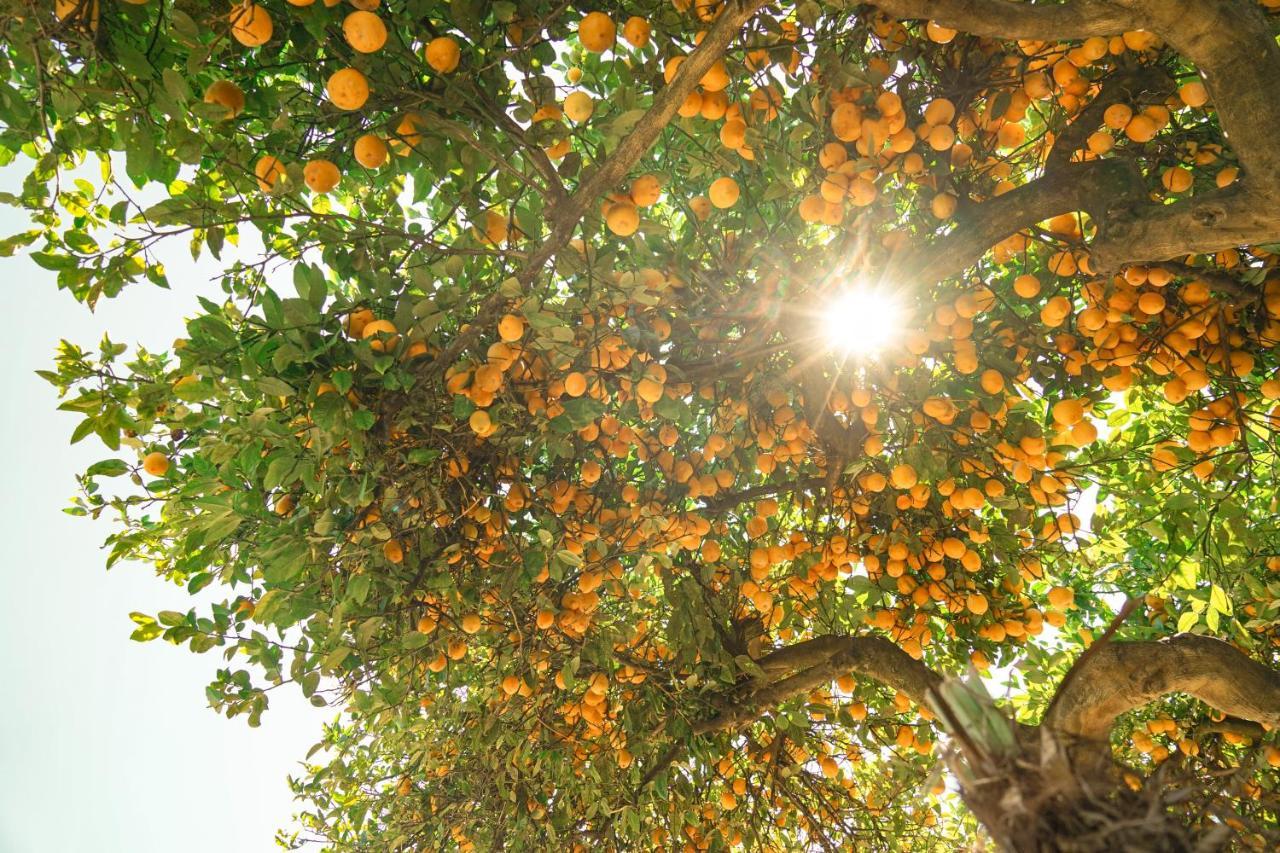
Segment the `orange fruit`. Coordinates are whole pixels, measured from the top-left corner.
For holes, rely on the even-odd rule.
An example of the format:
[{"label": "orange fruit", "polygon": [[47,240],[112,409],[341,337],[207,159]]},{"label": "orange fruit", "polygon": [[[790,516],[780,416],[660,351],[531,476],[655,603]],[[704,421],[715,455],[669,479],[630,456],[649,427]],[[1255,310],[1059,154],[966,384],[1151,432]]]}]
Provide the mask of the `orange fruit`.
[{"label": "orange fruit", "polygon": [[1049,590],[1048,595],[1049,605],[1058,610],[1065,610],[1074,607],[1074,590],[1068,587],[1056,586]]},{"label": "orange fruit", "polygon": [[616,40],[616,26],[610,17],[605,13],[596,11],[588,13],[579,23],[578,32],[579,40],[583,48],[591,52],[602,52],[611,48]]},{"label": "orange fruit", "polygon": [[371,133],[363,135],[356,140],[354,147],[354,155],[357,162],[362,166],[368,169],[377,169],[385,163],[388,157],[388,149],[386,143],[379,137]]},{"label": "orange fruit", "polygon": [[211,84],[206,89],[203,95],[203,101],[208,104],[222,105],[227,111],[226,118],[230,119],[239,115],[245,107],[245,96],[242,90],[234,83],[226,80],[218,80]]},{"label": "orange fruit", "polygon": [[523,319],[517,315],[511,314],[507,314],[501,318],[498,324],[498,331],[500,339],[505,342],[510,343],[520,340],[523,336],[525,327]]},{"label": "orange fruit", "polygon": [[615,203],[610,206],[606,214],[606,225],[613,234],[623,237],[630,236],[638,230],[639,222],[638,210],[635,204],[628,201]]},{"label": "orange fruit", "polygon": [[651,206],[657,202],[661,195],[661,186],[658,178],[653,175],[643,175],[633,182],[630,193],[632,201],[639,207],[646,207]]},{"label": "orange fruit", "polygon": [[268,192],[274,188],[279,179],[285,175],[285,167],[279,159],[270,154],[259,159],[255,167],[255,176],[261,191]]},{"label": "orange fruit", "polygon": [[1207,91],[1203,83],[1199,80],[1195,80],[1182,85],[1178,91],[1179,98],[1187,107],[1197,108],[1202,106],[1208,102],[1208,96]]},{"label": "orange fruit", "polygon": [[340,109],[348,111],[358,110],[367,102],[369,95],[369,88],[367,79],[359,70],[352,68],[345,68],[336,72],[329,77],[326,87],[327,94],[332,103]]},{"label": "orange fruit", "polygon": [[571,121],[575,123],[581,123],[590,118],[594,109],[594,101],[588,93],[580,91],[576,91],[566,96],[563,107],[564,115]]},{"label": "orange fruit", "polygon": [[479,614],[466,614],[461,621],[460,626],[465,633],[470,634],[475,634],[482,628],[482,620]]},{"label": "orange fruit", "polygon": [[468,422],[469,426],[476,435],[483,436],[490,434],[493,429],[493,425],[490,415],[484,410],[475,410],[469,417]]},{"label": "orange fruit", "polygon": [[582,373],[575,371],[570,373],[566,376],[564,381],[565,393],[572,397],[580,397],[587,391],[587,379]]},{"label": "orange fruit", "polygon": [[740,196],[740,190],[738,185],[732,177],[725,176],[719,178],[712,182],[708,192],[710,203],[717,208],[724,209],[731,207],[736,204]]},{"label": "orange fruit", "polygon": [[651,26],[645,19],[637,16],[632,16],[624,23],[623,32],[623,38],[634,47],[638,49],[645,47],[649,43],[651,32]]},{"label": "orange fruit", "polygon": [[1053,404],[1051,412],[1053,420],[1057,423],[1064,426],[1070,426],[1081,421],[1084,416],[1084,407],[1080,400],[1072,399],[1064,399]]},{"label": "orange fruit", "polygon": [[392,152],[400,156],[405,156],[413,152],[421,143],[423,139],[422,129],[425,125],[425,120],[419,113],[406,113],[396,127],[389,144]]},{"label": "orange fruit", "polygon": [[383,546],[383,552],[386,559],[391,563],[398,564],[402,562],[404,558],[404,553],[403,548],[399,541],[395,539],[390,539],[385,542]]},{"label": "orange fruit", "polygon": [[316,193],[327,193],[337,186],[341,178],[341,173],[336,165],[325,159],[315,159],[306,164],[303,173],[304,181],[310,190]]},{"label": "orange fruit", "polygon": [[382,352],[395,348],[399,341],[396,327],[389,320],[373,320],[365,325],[361,333],[361,338],[369,341],[372,349],[377,352]]},{"label": "orange fruit", "polygon": [[146,455],[143,460],[143,467],[146,472],[155,477],[164,477],[170,466],[170,460],[163,452],[155,451]]},{"label": "orange fruit", "polygon": [[1029,274],[1024,274],[1017,277],[1014,282],[1014,289],[1016,294],[1023,298],[1029,299],[1033,298],[1039,294],[1041,289],[1041,284],[1036,276]]},{"label": "orange fruit", "polygon": [[387,28],[379,17],[371,12],[357,10],[347,15],[342,26],[345,39],[352,48],[361,53],[374,53],[381,49],[387,41]]},{"label": "orange fruit", "polygon": [[460,47],[454,39],[448,36],[441,36],[433,39],[427,45],[425,49],[425,58],[429,66],[438,73],[445,74],[450,73],[458,67],[460,60]]},{"label": "orange fruit", "polygon": [[231,24],[231,35],[238,42],[247,47],[255,47],[263,45],[271,39],[273,32],[272,19],[266,10],[251,1],[234,7],[229,16]]}]

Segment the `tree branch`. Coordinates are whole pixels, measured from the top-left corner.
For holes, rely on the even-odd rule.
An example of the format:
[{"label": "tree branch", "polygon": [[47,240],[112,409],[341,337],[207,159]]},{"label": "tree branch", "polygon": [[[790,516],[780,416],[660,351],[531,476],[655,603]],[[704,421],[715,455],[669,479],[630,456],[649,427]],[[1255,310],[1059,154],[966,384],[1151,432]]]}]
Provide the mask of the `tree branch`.
[{"label": "tree branch", "polygon": [[[823,636],[781,649],[761,658],[757,663],[767,675],[745,695],[735,695],[724,702],[719,714],[695,726],[694,734],[707,734],[732,729],[750,722],[789,699],[850,672],[870,678],[905,694],[919,705],[924,705],[927,692],[942,681],[941,676],[886,638],[874,636]],[[770,677],[788,673],[795,673],[775,680]]]},{"label": "tree branch", "polygon": [[1037,5],[1009,0],[870,0],[870,4],[895,17],[905,19],[929,19],[949,28],[988,38],[1057,41],[1114,35],[1141,27],[1141,21],[1135,0],[1073,0],[1061,5]]},{"label": "tree branch", "polygon": [[891,258],[884,275],[887,281],[931,283],[962,273],[978,261],[990,247],[1014,233],[1058,214],[1086,210],[1097,223],[1107,222],[1113,210],[1122,210],[1145,198],[1145,190],[1134,167],[1120,160],[1094,160],[1088,162],[1068,164],[1050,174],[970,208],[955,228],[920,251],[913,251]]},{"label": "tree branch", "polygon": [[1184,692],[1234,717],[1271,726],[1280,725],[1280,672],[1259,663],[1222,640],[1191,634],[1179,634],[1160,641],[1110,643],[1081,668],[1080,675],[1062,688],[1045,722],[1048,727],[1088,740],[1105,741],[1117,716],[1171,693]]},{"label": "tree branch", "polygon": [[1213,253],[1224,249],[1270,242],[1280,239],[1280,214],[1275,195],[1256,191],[1254,187],[1242,184],[1167,205],[1148,205],[1126,211],[1100,222],[1100,234],[1088,248],[1097,270],[1115,270],[1128,263],[1179,259],[1187,255]]}]

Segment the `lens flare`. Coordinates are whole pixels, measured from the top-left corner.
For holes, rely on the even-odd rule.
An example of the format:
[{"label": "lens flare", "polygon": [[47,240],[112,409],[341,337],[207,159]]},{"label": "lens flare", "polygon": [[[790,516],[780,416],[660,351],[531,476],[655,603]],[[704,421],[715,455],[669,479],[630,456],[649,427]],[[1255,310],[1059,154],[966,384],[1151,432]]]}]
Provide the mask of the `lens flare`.
[{"label": "lens flare", "polygon": [[824,335],[831,348],[846,355],[867,358],[874,357],[901,337],[904,320],[904,311],[900,302],[893,294],[883,290],[859,285],[850,288],[836,295],[826,308],[823,319]]}]

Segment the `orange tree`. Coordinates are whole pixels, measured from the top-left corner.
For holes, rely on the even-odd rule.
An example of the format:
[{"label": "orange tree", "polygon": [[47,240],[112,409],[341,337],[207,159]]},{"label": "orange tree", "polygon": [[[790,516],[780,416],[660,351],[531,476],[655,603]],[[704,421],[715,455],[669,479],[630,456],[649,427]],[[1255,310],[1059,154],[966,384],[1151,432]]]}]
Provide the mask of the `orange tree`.
[{"label": "orange tree", "polygon": [[[1275,849],[1280,761],[1280,534],[1275,523],[1280,331],[1280,64],[1275,0],[988,0],[543,2],[91,0],[7,1],[0,15],[2,158],[33,164],[19,194],[36,225],[0,245],[27,252],[88,306],[141,279],[169,285],[156,248],[176,241],[223,262],[223,302],[205,300],[169,353],[64,344],[48,378],[112,455],[87,470],[72,513],[117,518],[109,560],[143,560],[200,599],[189,611],[134,615],[136,635],[217,654],[210,704],[255,723],[281,685],[340,710],[296,785],[302,828],[281,840],[344,849],[956,849],[980,827],[1006,849],[1189,849],[1195,842]],[[1000,704],[959,674],[972,667],[1009,687]],[[228,255],[248,230],[262,237],[261,259]],[[897,316],[855,314],[892,300]]]}]

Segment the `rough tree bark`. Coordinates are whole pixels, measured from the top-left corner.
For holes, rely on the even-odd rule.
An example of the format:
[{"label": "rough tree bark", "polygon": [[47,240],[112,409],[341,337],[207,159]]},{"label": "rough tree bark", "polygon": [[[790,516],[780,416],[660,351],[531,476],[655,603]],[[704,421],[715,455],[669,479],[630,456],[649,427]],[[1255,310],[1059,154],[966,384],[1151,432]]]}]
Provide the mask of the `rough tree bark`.
[{"label": "rough tree bark", "polygon": [[[1227,642],[1199,635],[1179,634],[1157,642],[1108,642],[1081,658],[1073,674],[1064,679],[1048,712],[1038,727],[1009,723],[1017,750],[1010,757],[990,754],[964,731],[952,732],[960,747],[950,760],[967,804],[999,845],[1011,851],[1124,849],[1177,850],[1184,839],[1169,830],[1173,825],[1154,820],[1102,834],[1093,842],[1063,837],[1078,827],[1072,807],[1086,803],[1095,814],[1108,803],[1122,807],[1133,799],[1110,755],[1109,735],[1118,716],[1172,693],[1188,693],[1224,713],[1251,734],[1280,724],[1280,673],[1253,660]],[[695,736],[734,730],[762,718],[787,701],[850,672],[902,692],[918,705],[928,707],[945,678],[882,637],[827,635],[771,651],[755,661],[763,673],[721,697],[715,714],[694,726]]]},{"label": "rough tree bark", "polygon": [[[955,29],[982,37],[1062,41],[1142,29],[1154,33],[1198,66],[1227,141],[1241,165],[1243,177],[1236,186],[1167,205],[1146,203],[1134,196],[1130,182],[1100,188],[1103,196],[1092,198],[1092,209],[1064,196],[1060,182],[1054,186],[1055,168],[1025,186],[1019,203],[993,207],[1004,195],[980,205],[972,217],[1000,216],[1000,227],[964,225],[919,252],[891,259],[885,278],[929,284],[966,271],[994,242],[1066,210],[1086,210],[1099,229],[1089,248],[1095,271],[1112,273],[1127,264],[1161,261],[1280,240],[1280,141],[1274,131],[1280,124],[1280,51],[1260,5],[1250,0],[1073,0],[1060,5],[1033,4],[1008,0],[871,0],[871,5],[899,18],[928,18]],[[994,234],[996,238],[982,247],[977,244]]]}]

